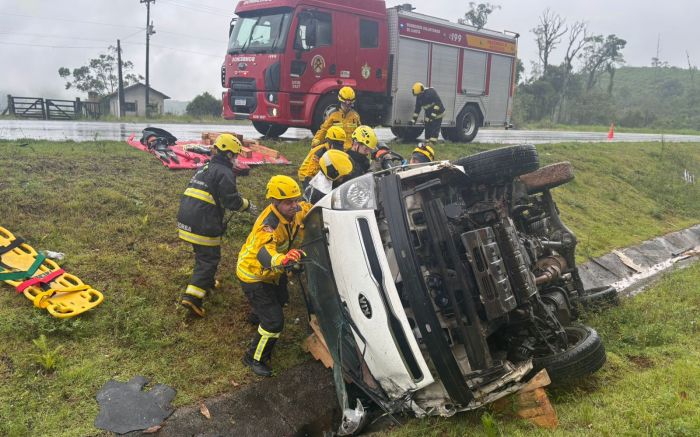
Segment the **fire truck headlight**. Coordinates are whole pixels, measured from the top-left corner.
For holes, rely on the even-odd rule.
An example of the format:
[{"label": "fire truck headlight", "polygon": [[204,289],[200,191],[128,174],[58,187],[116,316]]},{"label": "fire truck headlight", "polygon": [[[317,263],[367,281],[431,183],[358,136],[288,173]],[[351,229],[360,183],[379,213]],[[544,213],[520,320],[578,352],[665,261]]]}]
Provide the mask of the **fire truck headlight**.
[{"label": "fire truck headlight", "polygon": [[277,103],[277,97],[276,93],[269,93],[267,96],[267,100],[271,103]]}]

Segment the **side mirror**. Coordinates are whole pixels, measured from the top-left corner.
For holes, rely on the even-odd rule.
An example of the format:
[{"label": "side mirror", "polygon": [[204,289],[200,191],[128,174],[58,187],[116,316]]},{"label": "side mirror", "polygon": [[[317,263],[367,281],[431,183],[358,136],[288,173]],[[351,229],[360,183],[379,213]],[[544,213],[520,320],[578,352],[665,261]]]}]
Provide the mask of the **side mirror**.
[{"label": "side mirror", "polygon": [[309,49],[316,47],[317,43],[317,27],[318,23],[316,18],[311,18],[307,25],[306,36],[306,45]]},{"label": "side mirror", "polygon": [[233,17],[230,22],[229,33],[228,31],[229,38],[230,38],[236,23],[238,19],[237,17]]},{"label": "side mirror", "polygon": [[[298,52],[311,50],[316,44],[316,33],[317,21],[310,12],[304,11],[298,14],[298,21],[295,38],[294,47]],[[300,54],[299,52],[296,57],[299,58]]]}]

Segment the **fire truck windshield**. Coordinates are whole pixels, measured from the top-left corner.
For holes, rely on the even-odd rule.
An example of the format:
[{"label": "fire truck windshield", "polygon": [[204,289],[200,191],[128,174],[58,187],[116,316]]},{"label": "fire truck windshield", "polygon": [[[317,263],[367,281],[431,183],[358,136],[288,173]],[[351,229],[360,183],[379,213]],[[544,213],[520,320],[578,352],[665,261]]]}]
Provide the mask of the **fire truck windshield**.
[{"label": "fire truck windshield", "polygon": [[257,15],[247,15],[241,18],[237,21],[229,39],[228,50],[228,54],[253,53],[278,53],[283,51],[291,19],[291,12],[277,13],[271,13],[270,12]]}]

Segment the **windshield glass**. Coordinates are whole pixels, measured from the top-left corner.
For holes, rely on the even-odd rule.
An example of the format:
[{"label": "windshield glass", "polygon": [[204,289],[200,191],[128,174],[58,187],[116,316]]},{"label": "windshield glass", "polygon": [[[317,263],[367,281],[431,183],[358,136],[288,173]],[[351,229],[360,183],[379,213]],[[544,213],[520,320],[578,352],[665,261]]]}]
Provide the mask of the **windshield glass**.
[{"label": "windshield glass", "polygon": [[269,13],[252,16],[245,16],[238,19],[232,32],[229,39],[228,50],[228,54],[253,53],[278,53],[283,51],[291,19],[291,12],[285,12]]}]

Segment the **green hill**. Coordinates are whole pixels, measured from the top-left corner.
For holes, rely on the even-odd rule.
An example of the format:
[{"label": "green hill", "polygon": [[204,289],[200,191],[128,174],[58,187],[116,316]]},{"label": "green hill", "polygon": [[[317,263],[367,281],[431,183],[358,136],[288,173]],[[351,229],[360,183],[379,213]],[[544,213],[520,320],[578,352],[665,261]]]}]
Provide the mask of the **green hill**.
[{"label": "green hill", "polygon": [[696,68],[686,69],[675,67],[625,67],[615,70],[613,86],[609,94],[610,76],[603,74],[592,89],[586,90],[587,75],[577,73],[570,79],[565,101],[558,120],[554,118],[563,82],[561,67],[553,67],[547,77],[519,84],[515,98],[514,121],[516,125],[556,122],[571,125],[608,125],[613,122],[622,127],[681,130],[685,129],[700,130],[700,114],[696,109],[700,100],[700,76]]}]

